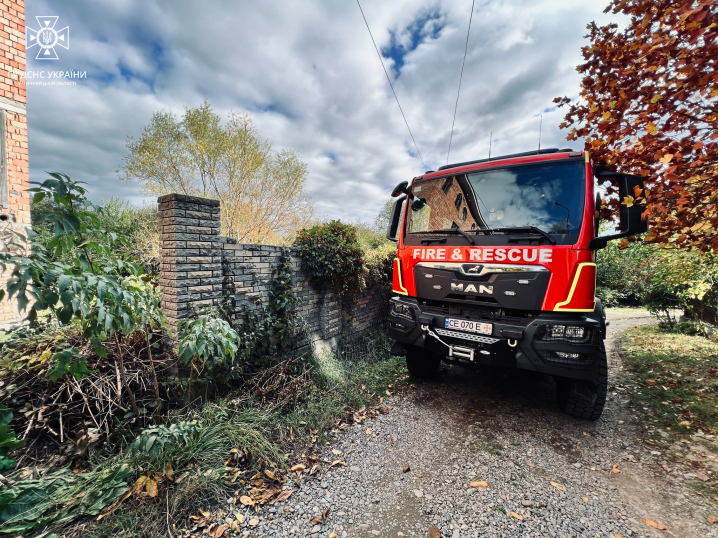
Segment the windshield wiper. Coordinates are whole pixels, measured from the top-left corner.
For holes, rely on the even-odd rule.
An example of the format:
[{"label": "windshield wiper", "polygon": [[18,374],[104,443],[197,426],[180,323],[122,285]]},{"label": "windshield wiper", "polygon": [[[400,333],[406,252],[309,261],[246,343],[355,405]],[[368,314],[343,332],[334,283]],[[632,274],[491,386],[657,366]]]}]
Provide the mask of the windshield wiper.
[{"label": "windshield wiper", "polygon": [[423,231],[419,233],[459,233],[462,235],[473,245],[475,244],[474,240],[463,230],[460,228],[453,228],[449,229],[443,229]]},{"label": "windshield wiper", "polygon": [[556,244],[556,240],[552,237],[546,232],[535,226],[523,226],[521,227],[506,227],[492,228],[491,231],[495,232],[514,233],[521,234],[530,233],[534,233],[539,234],[548,240],[552,244]]}]

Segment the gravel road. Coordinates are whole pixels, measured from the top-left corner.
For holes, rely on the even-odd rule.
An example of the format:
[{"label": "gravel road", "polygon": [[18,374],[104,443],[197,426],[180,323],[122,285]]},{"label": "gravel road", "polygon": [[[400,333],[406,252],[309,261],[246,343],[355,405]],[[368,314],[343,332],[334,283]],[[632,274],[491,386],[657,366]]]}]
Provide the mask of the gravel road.
[{"label": "gravel road", "polygon": [[[709,525],[707,517],[718,512],[692,493],[680,477],[673,478],[660,469],[661,456],[640,439],[646,432],[622,390],[623,369],[617,351],[618,337],[625,328],[652,322],[646,314],[611,312],[607,346],[611,373],[609,402],[602,418],[594,424],[569,418],[556,409],[553,381],[547,377],[485,370],[476,371],[443,366],[440,381],[412,386],[407,393],[386,398],[383,405],[391,411],[361,425],[352,425],[321,455],[329,460],[342,459],[348,467],[336,466],[305,482],[286,502],[261,509],[258,523],[253,528],[244,523],[240,536],[424,537],[433,523],[445,538],[494,537],[718,537],[718,525]],[[312,525],[309,521],[329,508],[330,512],[323,524]],[[644,517],[661,523],[667,530],[660,531],[645,524]],[[470,482],[487,482],[486,487],[472,487]],[[339,457],[329,449],[341,451]]]}]

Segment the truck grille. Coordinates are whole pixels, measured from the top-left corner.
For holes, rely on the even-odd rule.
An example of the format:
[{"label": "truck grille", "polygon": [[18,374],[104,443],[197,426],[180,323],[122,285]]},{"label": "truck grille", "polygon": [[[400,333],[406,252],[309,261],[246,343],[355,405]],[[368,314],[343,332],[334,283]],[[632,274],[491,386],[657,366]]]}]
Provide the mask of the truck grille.
[{"label": "truck grille", "polygon": [[434,330],[438,335],[446,337],[462,339],[487,344],[493,344],[499,341],[501,339],[491,337],[478,335],[443,329],[435,328]]},{"label": "truck grille", "polygon": [[421,306],[422,310],[428,313],[441,315],[462,317],[473,320],[489,320],[495,322],[501,322],[516,325],[526,325],[533,320],[527,317],[521,317],[496,314],[489,311],[467,305],[459,305],[441,306],[428,304]]}]

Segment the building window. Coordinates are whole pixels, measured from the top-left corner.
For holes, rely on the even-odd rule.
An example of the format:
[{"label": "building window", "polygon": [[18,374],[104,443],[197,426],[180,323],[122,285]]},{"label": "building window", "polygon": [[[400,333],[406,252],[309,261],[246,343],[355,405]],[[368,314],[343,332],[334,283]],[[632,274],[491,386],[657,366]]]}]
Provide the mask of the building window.
[{"label": "building window", "polygon": [[462,220],[466,221],[467,217],[467,209],[465,206],[462,211],[461,216]]},{"label": "building window", "polygon": [[460,193],[459,193],[456,198],[454,204],[457,211],[459,210],[463,201],[463,195]]},{"label": "building window", "polygon": [[442,190],[446,195],[452,186],[454,181],[453,177],[449,177],[447,178],[446,178],[442,186]]},{"label": "building window", "polygon": [[474,223],[472,223],[470,228],[471,230],[475,230],[476,228],[476,224]]}]

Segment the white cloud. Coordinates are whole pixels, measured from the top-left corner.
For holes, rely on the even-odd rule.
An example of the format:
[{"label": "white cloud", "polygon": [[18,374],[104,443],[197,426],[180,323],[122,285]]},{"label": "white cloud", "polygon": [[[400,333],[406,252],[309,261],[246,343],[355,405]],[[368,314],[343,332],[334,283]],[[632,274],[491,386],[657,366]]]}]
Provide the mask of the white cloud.
[{"label": "white cloud", "polygon": [[[59,51],[61,59],[52,65],[31,59],[27,69],[86,69],[90,78],[73,87],[30,86],[28,90],[29,143],[31,179],[42,180],[44,171],[59,170],[88,183],[95,199],[117,196],[139,202],[143,198],[136,185],[123,183],[118,177],[128,135],[137,137],[155,110],[166,109],[181,113],[184,106],[197,106],[206,98],[222,116],[231,110],[252,112],[262,135],[279,148],[294,147],[309,166],[308,190],[315,199],[318,213],[332,218],[372,220],[395,184],[424,171],[420,161],[410,155],[414,149],[358,9],[353,2],[197,2],[193,0],[85,0],[53,2],[45,0],[27,4],[27,25],[34,28],[34,15],[60,15],[59,26],[70,25],[71,49]],[[493,132],[493,155],[528,150],[538,146],[538,114],[551,107],[554,96],[577,94],[579,79],[576,72],[586,24],[591,20],[605,21],[604,3],[545,0],[503,2],[482,0],[476,3],[450,161],[477,159],[487,155],[489,132]],[[395,88],[426,164],[433,169],[445,163],[470,6],[469,0],[447,3],[416,0],[393,1],[363,0],[364,11],[380,48],[385,49],[393,42],[411,48],[413,25],[428,14],[436,15],[422,24],[420,45],[406,54]],[[544,112],[542,146],[566,146],[565,134],[558,131],[562,110]],[[384,59],[388,69],[395,67],[393,60]]]}]

